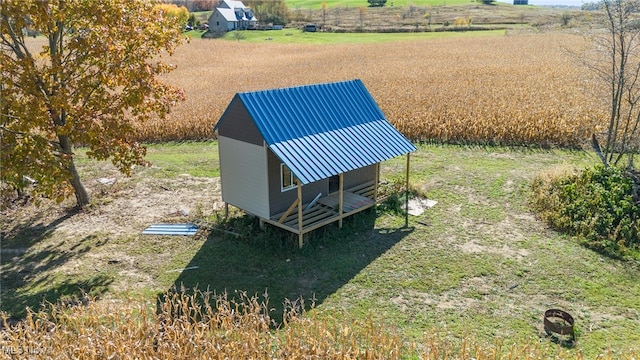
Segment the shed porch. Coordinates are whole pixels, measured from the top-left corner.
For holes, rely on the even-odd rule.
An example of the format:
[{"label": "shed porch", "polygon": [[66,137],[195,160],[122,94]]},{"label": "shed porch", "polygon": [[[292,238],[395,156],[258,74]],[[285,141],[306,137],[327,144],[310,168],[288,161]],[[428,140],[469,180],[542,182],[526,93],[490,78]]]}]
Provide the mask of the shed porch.
[{"label": "shed porch", "polygon": [[[326,196],[320,198],[310,207],[306,203],[299,208],[299,200],[294,201],[287,211],[275,215],[268,219],[261,218],[261,223],[268,223],[299,235],[299,246],[302,247],[304,234],[331,223],[338,221],[340,228],[344,218],[375,206],[377,195],[377,181],[371,181],[350,188],[345,190],[339,190]],[[300,185],[298,191],[302,191]]]}]

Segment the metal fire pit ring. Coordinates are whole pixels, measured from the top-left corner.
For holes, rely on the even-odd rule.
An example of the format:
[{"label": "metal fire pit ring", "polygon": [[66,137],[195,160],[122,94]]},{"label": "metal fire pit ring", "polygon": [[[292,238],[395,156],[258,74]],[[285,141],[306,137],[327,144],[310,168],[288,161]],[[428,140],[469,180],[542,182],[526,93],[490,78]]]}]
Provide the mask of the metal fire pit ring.
[{"label": "metal fire pit ring", "polygon": [[574,320],[572,316],[568,313],[562,310],[558,309],[550,309],[545,312],[544,319],[544,329],[547,334],[550,335],[553,333],[561,335],[569,335],[570,340],[575,340],[574,324]]}]

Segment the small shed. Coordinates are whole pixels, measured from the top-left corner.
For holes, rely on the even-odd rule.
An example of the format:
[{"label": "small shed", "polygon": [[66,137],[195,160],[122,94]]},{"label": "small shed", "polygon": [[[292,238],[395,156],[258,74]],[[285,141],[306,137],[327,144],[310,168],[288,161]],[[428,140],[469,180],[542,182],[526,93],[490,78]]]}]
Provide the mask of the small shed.
[{"label": "small shed", "polygon": [[380,162],[415,151],[416,147],[389,123],[361,80],[356,80],[238,93],[233,98],[214,128],[218,134],[222,195],[223,201],[260,218],[261,224],[268,223],[298,234],[301,248],[304,234],[337,220],[341,228],[343,218],[374,206],[377,198]]}]

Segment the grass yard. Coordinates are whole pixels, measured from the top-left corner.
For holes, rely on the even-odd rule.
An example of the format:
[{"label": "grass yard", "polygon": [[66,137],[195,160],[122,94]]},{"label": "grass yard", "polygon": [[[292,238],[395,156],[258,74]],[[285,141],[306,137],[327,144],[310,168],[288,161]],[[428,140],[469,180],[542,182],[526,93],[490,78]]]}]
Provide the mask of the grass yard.
[{"label": "grass yard", "polygon": [[[122,178],[109,165],[82,161],[79,165],[86,184],[91,188],[95,204],[81,213],[68,214],[64,207],[45,203],[43,208],[13,207],[2,211],[2,310],[20,319],[26,306],[37,308],[42,299],[53,301],[68,299],[83,290],[103,300],[133,298],[154,303],[159,294],[175,286],[230,293],[267,294],[276,320],[286,299],[303,298],[306,308],[315,301],[315,316],[363,320],[370,317],[400,331],[408,342],[421,342],[427,332],[459,344],[464,337],[489,346],[498,338],[507,346],[516,343],[538,344],[553,352],[565,351],[542,332],[543,311],[556,306],[571,313],[576,320],[578,339],[575,349],[568,350],[591,358],[609,348],[617,353],[640,344],[640,265],[613,260],[580,246],[576,240],[551,231],[533,217],[527,206],[530,182],[538,172],[560,166],[581,168],[598,160],[590,154],[578,151],[423,145],[411,157],[411,186],[439,203],[419,217],[410,217],[408,227],[404,227],[404,215],[384,209],[350,218],[341,232],[333,225],[314,232],[302,250],[297,248],[295,238],[274,228],[259,229],[257,221],[234,212],[231,221],[222,222],[216,142],[194,142],[150,145],[148,156],[155,166],[136,170],[132,178]],[[195,222],[202,227],[195,237],[143,236],[140,231],[154,222]],[[382,178],[391,183],[402,181],[405,159],[399,158],[383,164]],[[115,177],[115,185],[103,185],[94,180],[103,177]]]}]

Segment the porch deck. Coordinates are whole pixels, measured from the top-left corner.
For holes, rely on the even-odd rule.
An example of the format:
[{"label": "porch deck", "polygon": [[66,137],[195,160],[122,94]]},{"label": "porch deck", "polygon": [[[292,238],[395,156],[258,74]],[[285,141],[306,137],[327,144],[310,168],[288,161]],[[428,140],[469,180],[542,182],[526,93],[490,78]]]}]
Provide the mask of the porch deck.
[{"label": "porch deck", "polygon": [[375,206],[375,183],[372,181],[345,190],[343,193],[343,210],[341,215],[339,212],[339,193],[335,192],[319,199],[314,205],[307,209],[307,204],[303,204],[301,232],[298,220],[298,216],[297,205],[285,212],[280,213],[273,216],[269,219],[261,219],[265,222],[282,228],[299,235],[306,233],[333,222],[338,221],[346,217]]}]

